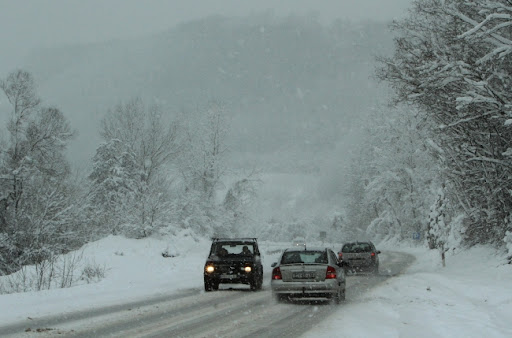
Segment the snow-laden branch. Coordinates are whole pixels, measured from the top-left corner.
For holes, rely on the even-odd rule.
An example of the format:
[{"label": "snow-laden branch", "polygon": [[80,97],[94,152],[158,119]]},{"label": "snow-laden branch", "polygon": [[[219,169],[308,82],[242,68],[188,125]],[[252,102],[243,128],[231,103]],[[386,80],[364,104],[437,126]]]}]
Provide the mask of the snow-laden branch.
[{"label": "snow-laden branch", "polygon": [[479,65],[488,62],[494,59],[495,56],[498,56],[498,58],[503,58],[512,53],[512,46],[501,46],[494,49],[489,53],[488,53],[481,58],[475,62]]},{"label": "snow-laden branch", "polygon": [[495,158],[491,158],[483,156],[478,156],[480,157],[476,157],[470,158],[465,161],[470,162],[476,161],[480,162],[484,162],[493,163],[503,166],[508,167],[512,167],[512,164],[508,161],[500,160]]},{"label": "snow-laden branch", "polygon": [[[466,38],[471,35],[475,34],[477,31],[481,30],[484,26],[485,25],[491,21],[496,19],[500,19],[511,20],[512,16],[508,14],[493,13],[493,14],[488,15],[485,20],[475,26],[471,29],[460,35],[459,34],[459,38]],[[494,29],[486,31],[486,33],[493,33],[493,31],[495,31],[499,29],[497,25]],[[505,26],[507,26],[511,24],[510,22],[507,22]]]},{"label": "snow-laden branch", "polygon": [[[464,14],[459,11],[452,9],[448,7],[443,7],[447,14],[448,14],[458,18],[463,21],[475,27],[479,27],[477,30],[482,29],[485,25],[479,26],[480,23],[470,18]],[[488,41],[498,46],[502,46],[503,44],[508,45],[512,45],[512,40],[506,38],[498,34],[494,33],[489,33],[489,36],[493,38]],[[459,37],[461,38],[467,37],[463,34]],[[472,32],[474,28],[471,30]]]}]

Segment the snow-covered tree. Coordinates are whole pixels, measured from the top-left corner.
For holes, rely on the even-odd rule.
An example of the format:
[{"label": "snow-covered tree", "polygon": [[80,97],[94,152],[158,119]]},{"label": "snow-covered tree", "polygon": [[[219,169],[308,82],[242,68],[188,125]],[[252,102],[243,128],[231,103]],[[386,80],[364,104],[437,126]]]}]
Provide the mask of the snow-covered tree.
[{"label": "snow-covered tree", "polygon": [[221,182],[221,178],[226,172],[226,157],[228,150],[226,142],[229,130],[229,125],[227,112],[224,105],[216,101],[211,101],[204,110],[200,110],[188,117],[187,141],[181,156],[180,169],[188,187],[189,188],[199,192],[207,199],[212,201],[215,196],[215,190]]},{"label": "snow-covered tree", "polygon": [[398,35],[395,41],[395,54],[389,58],[383,58],[379,76],[394,88],[397,101],[414,104],[422,115],[434,123],[432,128],[437,146],[441,149],[442,173],[450,188],[447,192],[467,216],[468,225],[465,234],[465,239],[469,244],[490,242],[501,246],[505,230],[504,218],[512,206],[512,199],[509,193],[512,187],[510,149],[512,133],[509,123],[512,94],[509,88],[512,84],[510,57],[512,35],[510,29],[511,8],[508,0],[420,0],[415,2],[409,16],[393,25]]},{"label": "snow-covered tree", "polygon": [[162,218],[165,217],[168,204],[167,176],[169,165],[179,152],[180,145],[178,141],[178,127],[176,122],[166,122],[166,118],[158,106],[145,107],[141,99],[134,99],[125,104],[119,104],[113,109],[108,111],[102,122],[100,134],[105,141],[97,149],[93,162],[93,168],[89,177],[91,181],[90,196],[94,206],[93,212],[98,212],[102,215],[102,219],[108,219],[109,231],[116,233],[117,231],[136,237],[149,235],[157,227],[165,223]]},{"label": "snow-covered tree", "polygon": [[0,185],[2,192],[0,196],[0,273],[7,273],[19,269],[22,265],[39,262],[50,255],[68,250],[78,241],[72,234],[79,226],[74,217],[76,208],[72,198],[73,185],[68,181],[70,170],[64,152],[69,141],[74,135],[67,120],[59,109],[52,107],[43,107],[36,94],[35,83],[31,74],[20,69],[8,75],[5,80],[0,81],[0,88],[13,108],[7,126],[9,140],[0,153]]},{"label": "snow-covered tree", "polygon": [[[438,170],[438,164],[432,154],[428,141],[428,129],[423,126],[428,123],[418,118],[416,111],[409,107],[399,107],[395,109],[387,109],[382,107],[371,114],[363,123],[361,148],[359,157],[355,159],[354,171],[350,173],[351,186],[359,187],[358,192],[349,194],[350,200],[348,216],[350,222],[362,223],[368,234],[381,239],[392,238],[402,240],[411,238],[413,232],[420,232],[425,228],[428,211],[432,196],[428,193],[430,184]],[[355,215],[352,209],[359,211]]]},{"label": "snow-covered tree", "polygon": [[506,220],[506,222],[508,225],[507,231],[505,233],[503,240],[504,241],[507,252],[507,258],[509,262],[509,264],[512,264],[512,214],[509,214],[509,215]]},{"label": "snow-covered tree", "polygon": [[8,147],[4,150],[3,155],[4,172],[2,177],[4,186],[9,186],[7,193],[14,206],[13,212],[16,213],[23,193],[21,173],[23,166],[22,160],[25,158],[26,146],[26,140],[25,131],[29,122],[31,117],[37,109],[41,101],[36,93],[36,89],[34,80],[31,74],[23,70],[19,70],[9,74],[6,79],[0,81],[0,87],[7,98],[12,107],[12,112],[7,127],[10,138]]},{"label": "snow-covered tree", "polygon": [[221,186],[223,177],[227,170],[226,156],[228,151],[227,144],[227,138],[229,130],[228,113],[224,105],[216,101],[211,101],[205,108],[190,112],[183,116],[185,131],[185,137],[180,155],[177,160],[177,165],[181,179],[181,196],[177,213],[181,216],[179,221],[183,227],[190,227],[195,231],[211,235],[219,235],[229,233],[228,229],[232,221],[229,217],[225,217],[225,209],[223,212],[222,200],[217,198],[217,189]]},{"label": "snow-covered tree", "polygon": [[349,241],[357,239],[360,231],[363,229],[350,227],[346,220],[347,217],[345,211],[340,212],[335,212],[332,218],[332,222],[330,227],[327,232],[327,236],[332,240],[341,241]]},{"label": "snow-covered tree", "polygon": [[254,227],[256,226],[254,211],[257,194],[257,187],[261,182],[258,178],[254,178],[252,174],[234,182],[227,192],[223,202],[223,207],[231,217],[230,223],[230,231],[235,234],[244,233],[248,233],[255,231]]},{"label": "snow-covered tree", "polygon": [[99,232],[117,234],[121,232],[120,227],[127,222],[127,212],[133,211],[132,207],[136,200],[135,196],[137,191],[138,180],[140,176],[135,161],[134,154],[129,151],[119,139],[112,139],[105,143],[100,144],[93,159],[93,167],[89,177],[91,181],[91,189],[89,197],[93,207],[91,211],[92,219],[105,229],[99,229]]}]

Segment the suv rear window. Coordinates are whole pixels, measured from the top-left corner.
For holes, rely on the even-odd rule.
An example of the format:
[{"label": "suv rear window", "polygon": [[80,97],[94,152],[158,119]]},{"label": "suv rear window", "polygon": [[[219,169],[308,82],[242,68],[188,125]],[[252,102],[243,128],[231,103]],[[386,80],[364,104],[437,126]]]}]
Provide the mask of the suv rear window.
[{"label": "suv rear window", "polygon": [[369,252],[373,251],[371,245],[368,243],[349,243],[344,245],[341,251],[347,253],[354,253]]},{"label": "suv rear window", "polygon": [[254,249],[254,245],[249,243],[239,243],[241,242],[235,243],[224,242],[220,243],[220,242],[214,244],[212,248],[212,253],[219,256],[234,255],[253,255],[255,250]]}]

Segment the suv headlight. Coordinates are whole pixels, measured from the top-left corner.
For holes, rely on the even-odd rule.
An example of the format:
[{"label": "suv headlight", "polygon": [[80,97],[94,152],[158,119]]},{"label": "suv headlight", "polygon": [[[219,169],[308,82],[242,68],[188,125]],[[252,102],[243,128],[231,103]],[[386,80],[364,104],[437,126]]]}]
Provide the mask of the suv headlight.
[{"label": "suv headlight", "polygon": [[246,266],[244,269],[244,271],[248,273],[252,271],[252,268],[250,266]]},{"label": "suv headlight", "polygon": [[215,271],[215,269],[213,265],[208,265],[205,267],[205,271],[209,273],[211,273]]}]

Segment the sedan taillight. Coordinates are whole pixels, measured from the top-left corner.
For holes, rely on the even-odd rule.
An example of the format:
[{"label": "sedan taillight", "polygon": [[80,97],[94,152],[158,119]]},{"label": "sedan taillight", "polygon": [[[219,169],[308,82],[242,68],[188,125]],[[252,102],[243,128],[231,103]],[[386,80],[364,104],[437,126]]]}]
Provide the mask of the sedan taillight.
[{"label": "sedan taillight", "polygon": [[334,267],[330,266],[328,266],[326,272],[326,279],[336,279],[336,269]]},{"label": "sedan taillight", "polygon": [[279,267],[275,267],[272,272],[272,280],[282,280],[282,275]]},{"label": "sedan taillight", "polygon": [[342,260],[342,256],[343,256],[342,252],[339,252],[338,255],[338,259],[341,260]]}]

